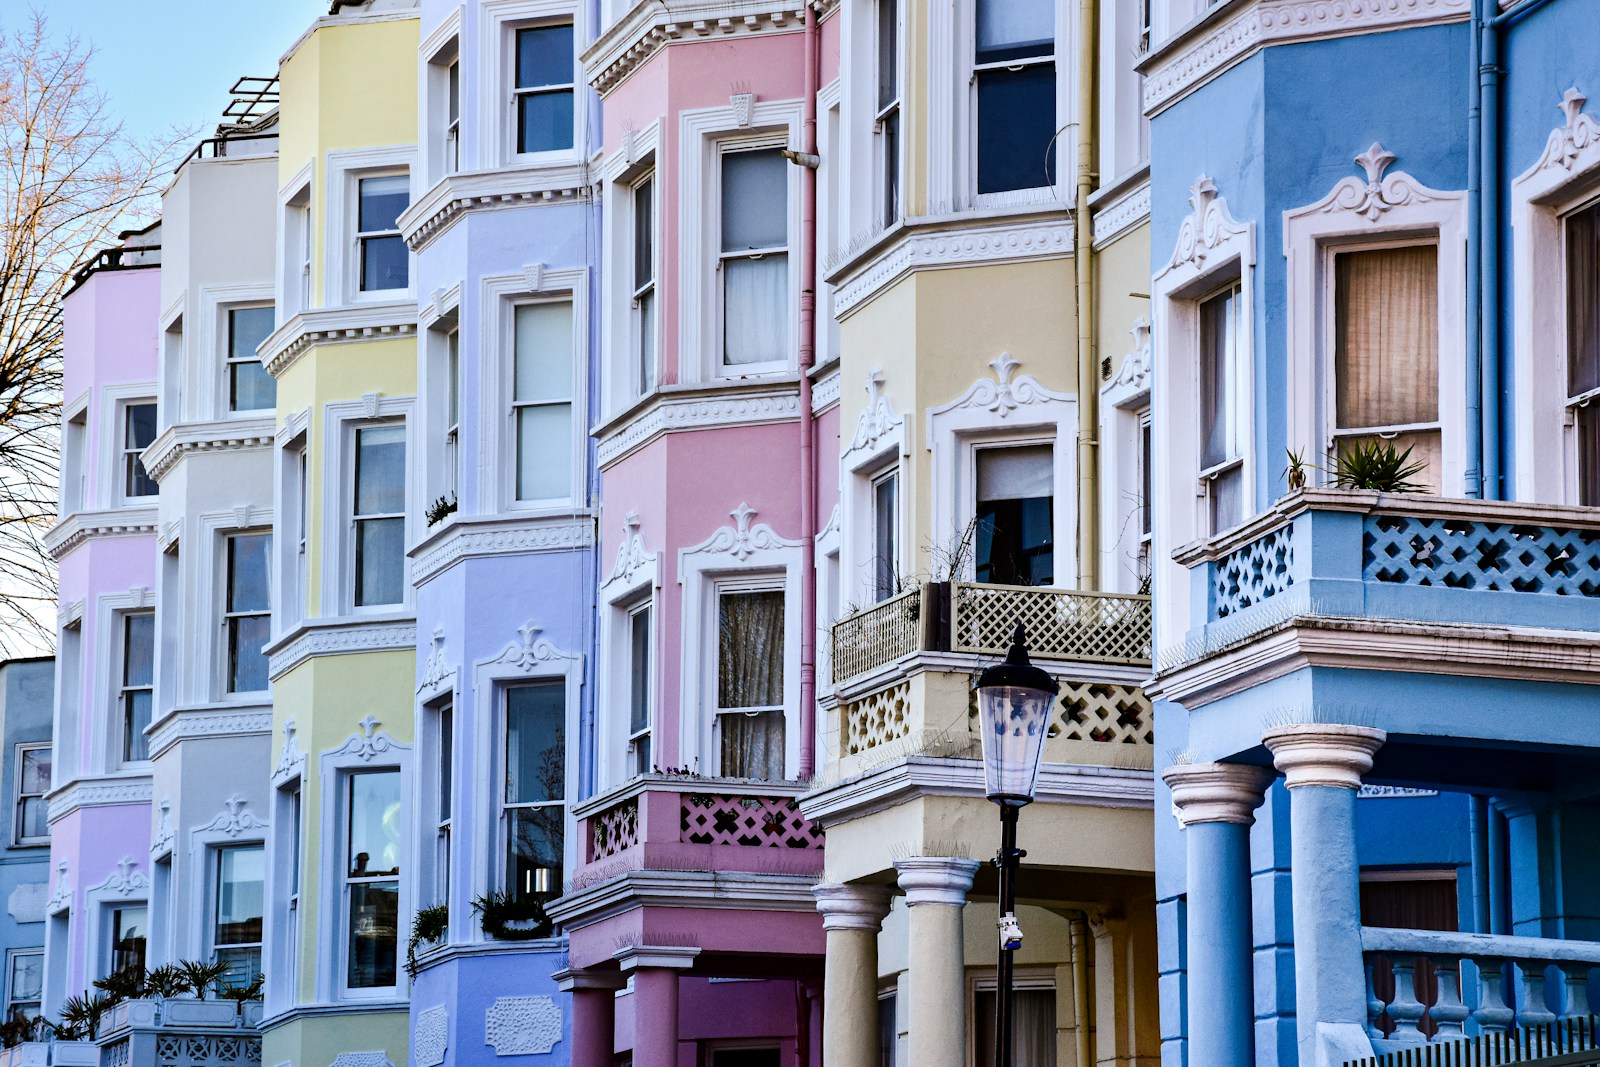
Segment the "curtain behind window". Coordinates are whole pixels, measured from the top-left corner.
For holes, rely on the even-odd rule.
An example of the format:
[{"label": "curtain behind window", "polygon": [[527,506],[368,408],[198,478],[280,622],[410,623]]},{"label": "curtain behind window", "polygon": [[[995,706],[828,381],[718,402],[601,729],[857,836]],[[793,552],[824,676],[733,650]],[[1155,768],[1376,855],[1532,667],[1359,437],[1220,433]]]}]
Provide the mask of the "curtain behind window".
[{"label": "curtain behind window", "polygon": [[1568,396],[1575,396],[1600,387],[1600,204],[1595,204],[1569,217],[1567,221],[1567,296],[1569,353],[1568,358]]},{"label": "curtain behind window", "polygon": [[[718,684],[719,729],[721,736],[721,773],[728,776],[776,779],[784,777],[783,673],[784,669],[784,595],[781,589],[720,594],[719,599]],[[764,709],[756,714],[726,714],[727,709]]]},{"label": "curtain behind window", "polygon": [[[1019,989],[1014,995],[1013,1056],[1014,1067],[1056,1067],[1056,1034],[1055,989]],[[974,1023],[975,1060],[977,1067],[995,1067],[995,991],[982,989],[974,995]]]},{"label": "curtain behind window", "polygon": [[1438,311],[1437,249],[1431,245],[1344,253],[1336,257],[1336,346],[1337,418],[1339,428],[1375,427],[1436,421],[1438,417]]}]

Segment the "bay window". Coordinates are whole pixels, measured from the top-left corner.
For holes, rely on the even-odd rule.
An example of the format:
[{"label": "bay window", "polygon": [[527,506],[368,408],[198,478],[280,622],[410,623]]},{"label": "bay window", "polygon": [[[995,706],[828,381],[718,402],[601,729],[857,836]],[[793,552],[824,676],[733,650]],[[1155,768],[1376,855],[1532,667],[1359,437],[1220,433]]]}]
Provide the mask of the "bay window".
[{"label": "bay window", "polygon": [[977,582],[1024,586],[1051,586],[1054,581],[1054,447],[1048,444],[981,448],[976,450],[975,575]]},{"label": "bay window", "polygon": [[401,810],[401,773],[395,769],[348,773],[344,798],[346,817],[344,908],[345,985],[352,990],[391,988],[397,983]]},{"label": "bay window", "polygon": [[563,892],[566,749],[564,740],[566,691],[564,679],[506,687],[505,692],[505,768],[501,818],[505,857],[503,890],[514,900],[542,903]]},{"label": "bay window", "polygon": [[409,252],[399,229],[398,218],[409,205],[409,175],[402,173],[362,177],[357,180],[357,233],[359,290],[365,292],[403,290],[408,287]]},{"label": "bay window", "polygon": [[45,796],[51,788],[52,762],[52,746],[48,743],[20,744],[17,749],[17,769],[14,842],[19,845],[49,843],[49,829]]},{"label": "bay window", "polygon": [[130,969],[141,971],[145,968],[148,931],[148,908],[144,903],[107,908],[106,920],[108,929],[110,950],[106,962],[105,976]]},{"label": "bay window", "polygon": [[898,0],[877,0],[877,93],[875,103],[875,130],[879,137],[878,158],[880,224],[886,228],[900,219],[901,88],[900,84]]},{"label": "bay window", "polygon": [[1241,523],[1244,517],[1244,420],[1248,415],[1247,399],[1241,395],[1244,381],[1240,361],[1240,288],[1237,283],[1199,303],[1199,347],[1201,467],[1200,478],[1207,503],[1210,532],[1219,532]]},{"label": "bay window", "polygon": [[628,616],[629,664],[628,750],[629,773],[636,776],[648,773],[652,770],[650,673],[651,667],[651,605],[647,602],[632,611]]},{"label": "bay window", "polygon": [[1566,247],[1567,367],[1566,410],[1575,440],[1576,503],[1587,506],[1600,506],[1600,405],[1593,403],[1600,394],[1600,203],[1595,203],[1568,216],[1564,222]]},{"label": "bay window", "polygon": [[1440,486],[1441,436],[1439,393],[1438,250],[1434,244],[1341,251],[1334,255],[1334,364],[1335,396],[1330,451],[1340,455],[1360,441],[1383,440],[1426,468],[1411,479],[1437,492]]},{"label": "bay window", "polygon": [[274,330],[274,307],[266,306],[235,308],[227,310],[228,349],[226,358],[229,396],[228,410],[235,412],[270,410],[275,407],[276,399],[275,381],[262,365],[257,349]]},{"label": "bay window", "polygon": [[720,250],[718,264],[721,277],[723,330],[722,357],[725,373],[738,374],[772,369],[787,362],[786,342],[789,334],[788,201],[788,164],[777,147],[729,150],[721,154]]},{"label": "bay window", "polygon": [[153,663],[155,643],[155,617],[153,612],[132,612],[121,615],[121,681],[118,697],[122,732],[120,759],[125,763],[149,760],[148,743],[144,733],[151,721],[153,693]]},{"label": "bay window", "polygon": [[355,431],[355,466],[352,515],[354,542],[354,603],[357,607],[398,604],[404,601],[405,559],[405,523],[406,441],[404,424],[362,426]]},{"label": "bay window", "polygon": [[515,36],[515,85],[513,92],[515,111],[516,148],[518,154],[571,150],[574,140],[575,57],[573,25],[566,24],[529,27],[517,30]]},{"label": "bay window", "polygon": [[637,371],[635,386],[640,396],[653,392],[656,385],[657,341],[657,315],[654,218],[654,174],[634,185],[632,193],[633,219],[633,268],[631,309],[633,313]]},{"label": "bay window", "polygon": [[215,849],[215,897],[213,902],[211,934],[213,961],[227,965],[228,970],[222,981],[227,986],[247,986],[261,970],[262,931],[265,902],[265,857],[263,845],[253,844]]},{"label": "bay window", "polygon": [[451,840],[453,817],[453,704],[447,700],[439,705],[434,717],[438,751],[437,780],[438,802],[435,847],[435,902],[448,904],[449,899]]},{"label": "bay window", "polygon": [[228,693],[262,692],[268,689],[268,662],[263,648],[270,638],[270,587],[269,570],[271,535],[266,533],[232,535],[226,539],[226,584],[224,612],[227,688]]},{"label": "bay window", "polygon": [[454,496],[459,490],[460,452],[460,330],[450,330],[446,337],[447,357],[446,361],[447,389],[446,429],[444,434],[445,488]]},{"label": "bay window", "polygon": [[894,468],[878,476],[872,483],[873,556],[872,562],[874,595],[877,602],[887,599],[899,592],[898,545],[898,469]]},{"label": "bay window", "polygon": [[157,484],[146,471],[140,455],[155,439],[157,432],[157,405],[153,402],[127,403],[123,408],[122,463],[123,497],[129,501],[156,496],[158,492]]},{"label": "bay window", "polygon": [[718,589],[717,596],[718,629],[717,634],[716,724],[720,748],[720,775],[730,777],[776,780],[785,778],[785,739],[784,686],[785,656],[785,595],[781,589]]},{"label": "bay window", "polygon": [[573,494],[574,315],[571,301],[517,305],[514,312],[512,416],[515,436],[515,499],[521,502],[568,501]]},{"label": "bay window", "polygon": [[973,78],[976,96],[977,158],[977,192],[988,194],[1056,185],[1056,128],[1055,0],[976,0],[976,24]]},{"label": "bay window", "polygon": [[5,1021],[32,1020],[42,1015],[42,1000],[44,957],[42,951],[16,951],[10,955],[7,982]]}]

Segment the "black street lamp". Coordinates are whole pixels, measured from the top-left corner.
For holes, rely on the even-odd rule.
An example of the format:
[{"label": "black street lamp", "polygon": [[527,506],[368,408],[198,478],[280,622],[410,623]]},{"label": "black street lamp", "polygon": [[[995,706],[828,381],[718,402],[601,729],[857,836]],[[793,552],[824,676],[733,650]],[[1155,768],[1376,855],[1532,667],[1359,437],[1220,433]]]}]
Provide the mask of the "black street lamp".
[{"label": "black street lamp", "polygon": [[1001,807],[1001,846],[994,862],[999,872],[999,950],[996,1004],[996,1067],[1012,1067],[1014,953],[1021,945],[1022,933],[1015,917],[1015,882],[1020,860],[1026,853],[1015,846],[1018,810],[1034,800],[1047,728],[1059,686],[1048,673],[1032,665],[1027,656],[1024,626],[1018,621],[1006,659],[984,670],[977,687],[987,797]]}]

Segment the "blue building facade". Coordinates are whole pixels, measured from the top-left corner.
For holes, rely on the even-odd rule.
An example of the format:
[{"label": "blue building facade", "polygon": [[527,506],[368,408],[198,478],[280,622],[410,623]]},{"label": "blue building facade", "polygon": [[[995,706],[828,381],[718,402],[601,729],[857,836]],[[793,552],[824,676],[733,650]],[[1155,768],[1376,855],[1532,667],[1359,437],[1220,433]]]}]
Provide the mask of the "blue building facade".
[{"label": "blue building facade", "polygon": [[0,946],[5,952],[4,989],[5,1020],[21,1017],[32,1020],[42,1014],[45,914],[49,888],[49,831],[46,796],[51,785],[54,658],[13,659],[0,665],[0,729],[4,747],[0,752],[0,776],[10,803],[9,822],[0,851],[0,898],[6,905],[0,916]]},{"label": "blue building facade", "polygon": [[[1340,5],[1261,0],[1200,5],[1173,0],[1158,8],[1152,47],[1141,64],[1151,131],[1157,645],[1157,736],[1172,761],[1156,794],[1164,1063],[1169,1065],[1340,1064],[1394,1048],[1587,1015],[1600,899],[1580,827],[1593,825],[1595,632],[1600,629],[1596,421],[1587,408],[1598,379],[1600,133],[1583,94],[1600,77],[1600,57],[1577,41],[1594,30],[1594,7],[1579,0]],[[1403,493],[1358,468],[1387,449],[1411,463]]]}]

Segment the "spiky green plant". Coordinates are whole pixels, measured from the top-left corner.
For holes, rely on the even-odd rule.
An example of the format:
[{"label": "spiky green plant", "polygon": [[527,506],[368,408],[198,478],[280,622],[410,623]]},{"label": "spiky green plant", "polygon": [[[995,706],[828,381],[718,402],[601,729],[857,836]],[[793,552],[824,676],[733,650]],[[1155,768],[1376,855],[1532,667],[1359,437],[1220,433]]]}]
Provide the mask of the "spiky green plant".
[{"label": "spiky green plant", "polygon": [[145,987],[146,995],[164,998],[182,996],[190,991],[188,980],[179,968],[169,963],[150,970],[145,978]]},{"label": "spiky green plant", "polygon": [[115,1003],[144,996],[146,992],[146,971],[140,966],[126,967],[93,982],[94,988],[102,991]]},{"label": "spiky green plant", "polygon": [[87,994],[70,996],[63,1004],[60,1013],[62,1025],[60,1029],[91,1040],[95,1039],[102,1017],[113,1006],[113,1000],[103,993],[97,993],[91,996]]},{"label": "spiky green plant", "polygon": [[190,960],[178,962],[177,967],[182,974],[190,989],[198,999],[204,1000],[208,991],[225,977],[229,969],[227,964],[222,962],[207,962]]},{"label": "spiky green plant", "polygon": [[1373,438],[1354,440],[1329,457],[1328,471],[1337,488],[1396,493],[1424,493],[1428,488],[1421,483],[1411,480],[1428,469],[1424,462],[1411,460],[1413,447],[1409,446],[1402,452],[1391,442]]}]

